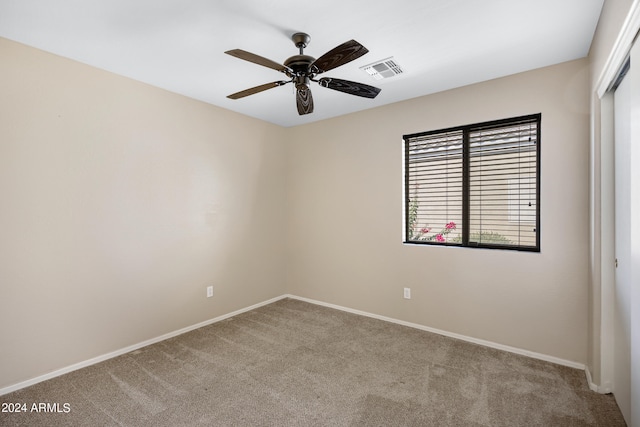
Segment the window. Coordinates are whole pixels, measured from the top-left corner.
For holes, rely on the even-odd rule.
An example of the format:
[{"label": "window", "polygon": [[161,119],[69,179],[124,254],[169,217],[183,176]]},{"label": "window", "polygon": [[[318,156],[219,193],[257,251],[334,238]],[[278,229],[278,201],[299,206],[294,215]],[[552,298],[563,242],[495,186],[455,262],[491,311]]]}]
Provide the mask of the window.
[{"label": "window", "polygon": [[404,202],[405,218],[405,243],[412,243],[508,249],[540,252],[539,226],[540,222],[540,130],[541,114],[526,116],[404,136],[405,186]]}]

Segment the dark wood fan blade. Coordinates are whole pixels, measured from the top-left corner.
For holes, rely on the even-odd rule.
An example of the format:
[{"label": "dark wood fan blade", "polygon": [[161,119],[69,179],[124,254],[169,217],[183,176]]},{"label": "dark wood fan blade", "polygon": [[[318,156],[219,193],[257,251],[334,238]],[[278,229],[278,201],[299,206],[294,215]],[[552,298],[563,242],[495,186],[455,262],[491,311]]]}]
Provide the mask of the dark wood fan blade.
[{"label": "dark wood fan blade", "polygon": [[227,98],[234,99],[238,99],[264,91],[270,89],[290,83],[286,81],[277,81],[258,86],[238,92],[227,96]]},{"label": "dark wood fan blade", "polygon": [[293,70],[286,66],[278,63],[269,59],[263,57],[240,49],[235,49],[224,52],[227,54],[259,65],[274,69],[281,72],[292,72]]},{"label": "dark wood fan blade", "polygon": [[313,99],[311,91],[308,87],[298,86],[296,93],[296,97],[297,107],[299,115],[303,115],[312,113],[314,109]]},{"label": "dark wood fan blade", "polygon": [[321,73],[333,69],[356,59],[362,56],[368,52],[366,48],[355,40],[350,40],[338,46],[315,60],[311,67],[316,73]]},{"label": "dark wood fan blade", "polygon": [[379,88],[356,82],[339,79],[325,77],[317,81],[321,86],[325,87],[346,93],[367,98],[375,98],[380,93],[381,89]]}]

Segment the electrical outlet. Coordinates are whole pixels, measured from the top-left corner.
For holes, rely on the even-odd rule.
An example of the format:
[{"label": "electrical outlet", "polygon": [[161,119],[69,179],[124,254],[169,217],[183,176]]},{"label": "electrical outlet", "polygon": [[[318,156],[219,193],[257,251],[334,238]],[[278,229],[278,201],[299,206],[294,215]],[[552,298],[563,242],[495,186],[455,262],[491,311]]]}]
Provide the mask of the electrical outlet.
[{"label": "electrical outlet", "polygon": [[404,298],[407,299],[411,299],[411,289],[409,288],[404,288]]},{"label": "electrical outlet", "polygon": [[213,296],[213,286],[208,286],[207,289],[207,298],[209,298]]}]

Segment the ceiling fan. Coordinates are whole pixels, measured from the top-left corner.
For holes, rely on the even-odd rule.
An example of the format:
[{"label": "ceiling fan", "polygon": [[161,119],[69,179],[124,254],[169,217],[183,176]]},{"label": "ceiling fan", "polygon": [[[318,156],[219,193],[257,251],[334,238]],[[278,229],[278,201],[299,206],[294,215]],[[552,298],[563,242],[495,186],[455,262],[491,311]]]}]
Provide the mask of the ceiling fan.
[{"label": "ceiling fan", "polygon": [[301,115],[312,113],[314,108],[312,93],[309,86],[311,81],[316,82],[321,86],[353,95],[369,98],[376,98],[381,89],[361,83],[328,77],[316,79],[317,75],[338,67],[356,59],[369,52],[366,48],[355,40],[348,41],[338,46],[316,59],[303,53],[303,49],[310,43],[310,36],[305,33],[294,33],[291,38],[295,45],[299,50],[299,54],[289,58],[282,64],[252,53],[239,49],[230,50],[225,52],[226,54],[276,70],[285,74],[289,79],[264,84],[226,96],[231,99],[238,99],[290,83],[294,83],[296,88],[296,100],[298,112]]}]

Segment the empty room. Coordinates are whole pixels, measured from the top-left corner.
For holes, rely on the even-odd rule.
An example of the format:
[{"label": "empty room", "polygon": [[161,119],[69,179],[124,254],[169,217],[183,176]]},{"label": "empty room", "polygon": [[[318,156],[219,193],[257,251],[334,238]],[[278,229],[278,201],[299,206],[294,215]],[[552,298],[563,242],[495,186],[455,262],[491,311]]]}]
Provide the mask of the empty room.
[{"label": "empty room", "polygon": [[157,426],[195,425],[336,426],[640,426],[640,167],[640,68],[633,65],[639,56],[640,0],[534,0],[346,2],[122,0],[88,1],[0,0],[0,425]]}]

